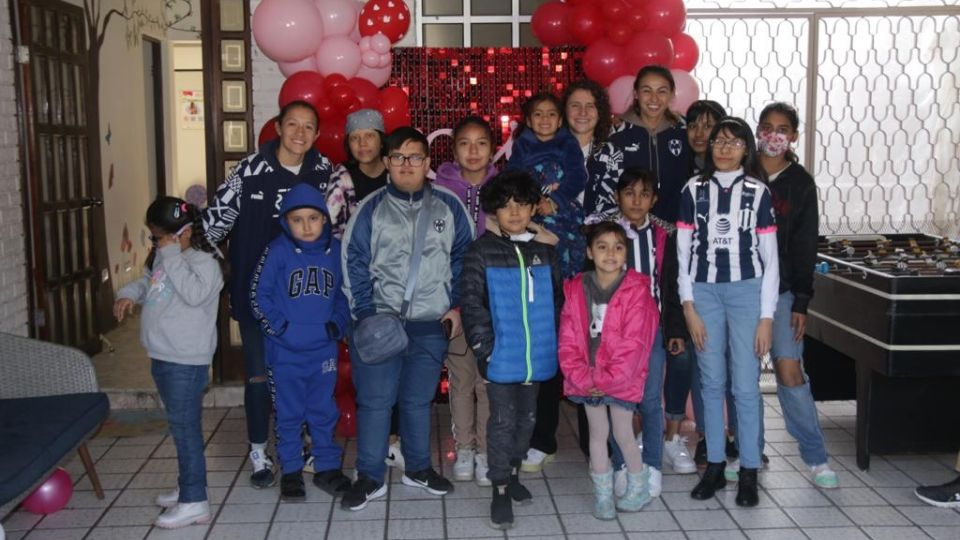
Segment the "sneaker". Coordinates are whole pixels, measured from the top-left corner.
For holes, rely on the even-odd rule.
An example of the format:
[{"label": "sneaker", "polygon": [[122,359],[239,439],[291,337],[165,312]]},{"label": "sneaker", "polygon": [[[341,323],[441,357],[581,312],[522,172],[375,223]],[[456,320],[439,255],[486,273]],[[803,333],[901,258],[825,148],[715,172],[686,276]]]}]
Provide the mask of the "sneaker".
[{"label": "sneaker", "polygon": [[814,484],[819,488],[828,489],[839,488],[839,481],[838,476],[835,472],[831,470],[828,464],[824,463],[810,468]]},{"label": "sneaker", "polygon": [[173,529],[195,524],[205,524],[211,522],[211,516],[208,501],[188,503],[179,503],[167,509],[159,516],[155,520],[154,525],[159,528],[168,529]]},{"label": "sneaker", "polygon": [[707,457],[707,450],[705,438],[701,437],[698,442],[695,450],[694,459],[695,464],[699,467],[706,467],[708,462]]},{"label": "sneaker", "polygon": [[281,489],[281,501],[290,502],[297,502],[305,500],[305,486],[302,471],[297,471],[289,473],[283,474],[280,481]]},{"label": "sneaker", "polygon": [[620,498],[626,494],[627,486],[627,469],[625,465],[614,471],[614,493],[615,497]]},{"label": "sneaker", "polygon": [[330,470],[316,472],[313,476],[312,482],[316,487],[333,496],[341,495],[350,489],[351,483],[349,478],[339,469],[332,469]]},{"label": "sneaker", "polygon": [[498,530],[506,530],[513,527],[514,519],[512,508],[512,501],[507,492],[506,485],[493,486],[493,495],[491,504],[490,523],[491,527]]},{"label": "sneaker", "polygon": [[707,500],[714,497],[716,491],[725,487],[727,483],[724,472],[727,463],[725,461],[717,463],[712,463],[708,462],[706,469],[698,484],[694,488],[691,493],[692,498],[698,500]]},{"label": "sneaker", "polygon": [[739,458],[739,451],[735,436],[727,436],[726,440],[725,449],[726,456],[728,459],[735,460]]},{"label": "sneaker", "polygon": [[672,466],[674,472],[681,474],[689,474],[694,473],[698,470],[696,464],[690,455],[687,445],[687,438],[677,434],[670,440],[665,442],[664,447],[663,461]]},{"label": "sneaker", "polygon": [[648,478],[649,492],[651,497],[656,497],[660,496],[662,489],[662,471],[654,467],[646,466],[649,470],[649,480]]},{"label": "sneaker", "polygon": [[314,457],[311,455],[307,455],[305,459],[304,465],[302,471],[305,473],[315,473],[314,464]]},{"label": "sneaker", "polygon": [[180,492],[178,487],[170,492],[158,495],[155,500],[155,504],[163,508],[169,508],[175,506],[179,501],[179,496]]},{"label": "sneaker", "polygon": [[954,480],[944,484],[932,486],[920,486],[915,489],[915,495],[924,502],[931,505],[942,508],[949,508],[960,509],[960,475]]},{"label": "sneaker", "polygon": [[413,472],[406,471],[402,478],[402,483],[408,486],[421,488],[434,495],[444,495],[454,490],[452,483],[438,474],[433,468],[428,468],[421,471]]},{"label": "sneaker", "polygon": [[487,459],[487,455],[483,453],[477,453],[475,456],[475,480],[478,485],[484,487],[488,487],[492,485],[492,483],[487,477],[489,470]]},{"label": "sneaker", "polygon": [[532,504],[532,493],[524,486],[520,483],[519,472],[516,468],[513,467],[507,487],[507,492],[513,502],[514,502],[524,505]]},{"label": "sneaker", "polygon": [[536,473],[541,471],[543,465],[553,462],[556,454],[548,454],[534,448],[530,448],[527,453],[521,464],[520,470],[523,472]]},{"label": "sneaker", "polygon": [[251,485],[257,489],[267,488],[275,485],[277,479],[274,473],[274,463],[270,457],[260,450],[252,450],[248,456],[254,471],[250,478]]},{"label": "sneaker", "polygon": [[473,479],[475,463],[475,450],[468,448],[457,449],[456,461],[453,466],[453,478],[457,481],[469,481]]},{"label": "sneaker", "polygon": [[400,470],[404,469],[405,464],[401,449],[401,444],[400,439],[389,445],[387,456],[385,459],[387,466],[396,468]]},{"label": "sneaker", "polygon": [[358,478],[344,495],[340,506],[345,510],[358,511],[364,509],[369,501],[382,497],[387,493],[387,488],[386,484],[378,483],[366,476],[360,475]]},{"label": "sneaker", "polygon": [[739,459],[736,459],[730,462],[729,462],[724,472],[724,475],[727,481],[732,482],[738,481],[739,475],[740,464]]}]

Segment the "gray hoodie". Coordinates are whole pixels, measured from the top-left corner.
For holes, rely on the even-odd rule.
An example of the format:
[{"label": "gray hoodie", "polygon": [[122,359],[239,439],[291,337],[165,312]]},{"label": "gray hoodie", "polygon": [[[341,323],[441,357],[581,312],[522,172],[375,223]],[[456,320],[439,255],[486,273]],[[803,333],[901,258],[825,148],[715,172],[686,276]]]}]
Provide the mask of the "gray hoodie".
[{"label": "gray hoodie", "polygon": [[118,293],[118,298],[126,298],[143,305],[139,338],[151,358],[182,364],[203,365],[210,363],[217,344],[216,322],[220,291],[224,284],[220,266],[212,254],[192,249],[182,250],[176,243],[158,249],[152,270],[139,279],[123,287]]}]

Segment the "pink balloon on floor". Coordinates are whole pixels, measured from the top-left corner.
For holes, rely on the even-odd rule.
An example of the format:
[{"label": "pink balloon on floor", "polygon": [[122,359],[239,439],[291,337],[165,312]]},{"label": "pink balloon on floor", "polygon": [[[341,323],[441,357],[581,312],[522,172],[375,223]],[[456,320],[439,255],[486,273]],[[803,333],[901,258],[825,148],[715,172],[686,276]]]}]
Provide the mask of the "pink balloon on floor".
[{"label": "pink balloon on floor", "polygon": [[57,468],[52,475],[22,502],[22,507],[29,512],[36,514],[52,514],[63,508],[69,501],[73,492],[73,485],[69,474],[62,468]]},{"label": "pink balloon on floor", "polygon": [[671,102],[670,109],[684,115],[691,104],[699,99],[700,91],[698,84],[691,74],[686,71],[679,69],[670,69],[675,81],[676,87],[674,99]]}]

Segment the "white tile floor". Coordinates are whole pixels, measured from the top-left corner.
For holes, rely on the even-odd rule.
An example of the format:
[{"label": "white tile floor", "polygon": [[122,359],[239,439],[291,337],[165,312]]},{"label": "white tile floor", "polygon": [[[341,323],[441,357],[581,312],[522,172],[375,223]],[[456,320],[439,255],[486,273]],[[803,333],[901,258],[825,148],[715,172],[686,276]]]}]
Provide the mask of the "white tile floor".
[{"label": "white tile floor", "polygon": [[[560,449],[556,461],[539,474],[526,476],[525,483],[535,495],[533,505],[517,508],[517,526],[505,534],[486,526],[490,491],[470,483],[456,483],[456,491],[441,499],[399,484],[399,474],[392,472],[390,494],[359,513],[341,511],[339,503],[307,482],[307,503],[279,503],[279,488],[256,490],[248,486],[243,408],[205,410],[209,493],[216,519],[209,525],[166,531],[150,526],[160,510],[151,504],[155,495],[176,485],[176,459],[171,439],[163,435],[121,439],[96,438],[90,445],[107,497],[97,500],[77,458],[64,464],[76,481],[75,492],[67,508],[43,518],[19,510],[2,520],[8,539],[263,539],[334,539],[531,538],[729,539],[774,540],[810,539],[843,540],[849,539],[900,540],[925,538],[960,540],[960,512],[925,506],[911,493],[916,484],[946,482],[954,477],[955,454],[895,456],[872,456],[870,472],[857,471],[854,454],[854,403],[832,402],[818,404],[833,466],[839,472],[842,488],[821,492],[809,483],[795,443],[786,432],[775,396],[766,396],[766,452],[770,457],[769,468],[761,473],[761,504],[755,509],[741,509],[734,504],[735,486],[728,487],[713,500],[696,501],[688,497],[697,475],[676,475],[666,470],[663,495],[639,513],[621,514],[616,521],[602,522],[590,517],[591,487],[575,436],[575,414],[566,405],[559,433]],[[435,414],[437,436],[433,446],[435,463],[442,463],[448,475],[453,458],[447,409],[438,405]],[[345,466],[351,467],[356,456],[353,440],[346,442]]]}]

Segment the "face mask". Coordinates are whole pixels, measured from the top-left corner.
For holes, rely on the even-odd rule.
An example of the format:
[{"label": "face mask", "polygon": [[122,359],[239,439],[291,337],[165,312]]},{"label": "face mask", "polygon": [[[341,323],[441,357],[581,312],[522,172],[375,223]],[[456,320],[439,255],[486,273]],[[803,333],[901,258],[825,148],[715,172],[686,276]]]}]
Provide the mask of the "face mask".
[{"label": "face mask", "polygon": [[788,135],[772,131],[758,132],[758,144],[759,150],[769,157],[777,157],[784,154],[789,148],[790,143]]}]

